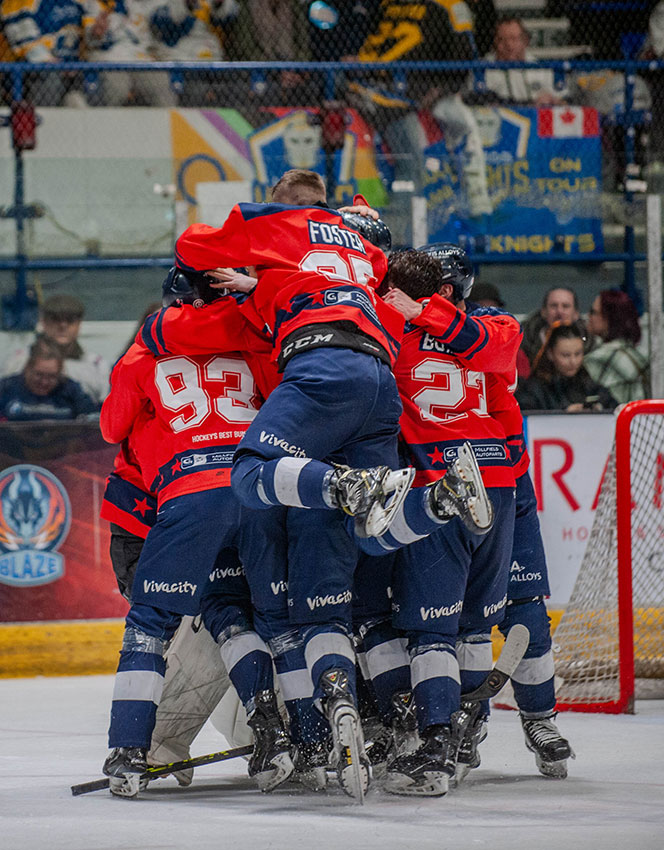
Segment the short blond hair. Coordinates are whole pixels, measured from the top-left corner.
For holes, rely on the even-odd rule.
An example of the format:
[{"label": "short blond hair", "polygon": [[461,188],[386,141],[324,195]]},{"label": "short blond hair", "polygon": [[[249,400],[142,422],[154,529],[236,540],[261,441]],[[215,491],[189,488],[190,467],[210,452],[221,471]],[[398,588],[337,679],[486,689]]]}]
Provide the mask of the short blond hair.
[{"label": "short blond hair", "polygon": [[324,180],[318,173],[302,169],[292,169],[284,173],[272,189],[272,202],[296,206],[308,206],[326,202],[326,188]]}]

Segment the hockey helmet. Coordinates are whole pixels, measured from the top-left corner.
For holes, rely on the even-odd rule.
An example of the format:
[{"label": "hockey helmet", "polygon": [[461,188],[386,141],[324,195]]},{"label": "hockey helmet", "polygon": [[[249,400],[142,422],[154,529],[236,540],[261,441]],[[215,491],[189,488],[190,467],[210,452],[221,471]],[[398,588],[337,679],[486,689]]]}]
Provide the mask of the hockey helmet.
[{"label": "hockey helmet", "polygon": [[469,297],[474,281],[474,271],[473,266],[465,250],[454,243],[444,242],[424,246],[416,250],[433,256],[440,262],[443,272],[443,282],[452,284],[456,297],[460,300],[464,300]]},{"label": "hockey helmet", "polygon": [[174,266],[170,268],[168,273],[162,284],[162,307],[168,307],[172,305],[181,306],[185,304],[191,304],[195,307],[201,307],[214,301],[226,293],[226,289],[215,289],[210,286],[211,280],[204,272],[184,271]]},{"label": "hockey helmet", "polygon": [[343,224],[350,229],[355,231],[366,240],[384,252],[388,252],[392,246],[391,233],[387,225],[381,219],[375,220],[368,216],[364,216],[358,213],[354,213],[347,212],[341,214]]}]

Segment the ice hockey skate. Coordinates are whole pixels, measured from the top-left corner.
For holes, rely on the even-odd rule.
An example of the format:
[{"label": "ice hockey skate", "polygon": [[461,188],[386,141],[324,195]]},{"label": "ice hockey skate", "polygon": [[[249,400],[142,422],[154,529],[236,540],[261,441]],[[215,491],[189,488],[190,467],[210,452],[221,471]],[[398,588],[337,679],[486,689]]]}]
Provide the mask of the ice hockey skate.
[{"label": "ice hockey skate", "polygon": [[112,794],[124,797],[136,797],[140,791],[146,789],[149,779],[143,775],[148,768],[147,759],[147,749],[135,747],[121,747],[113,749],[104,763],[102,770],[105,775],[109,777],[109,787]]},{"label": "ice hockey skate", "polygon": [[339,669],[332,669],[325,672],[321,679],[321,686],[324,694],[323,701],[323,709],[332,730],[333,747],[330,756],[330,765],[336,772],[342,789],[350,796],[362,803],[371,778],[371,766],[365,751],[364,741],[360,718],[351,693],[347,673]]},{"label": "ice hockey skate", "polygon": [[455,773],[456,756],[459,744],[458,737],[450,725],[433,725],[423,731],[421,745],[413,752],[398,756],[388,767],[384,789],[389,793],[412,796],[442,796],[447,793],[450,779]]},{"label": "ice hockey skate", "polygon": [[462,704],[462,710],[467,711],[471,718],[462,738],[459,747],[455,772],[455,780],[458,784],[463,781],[470,771],[480,766],[481,760],[478,749],[480,743],[486,739],[488,732],[487,718],[479,714],[475,717],[471,717],[474,706],[470,704],[466,705]]},{"label": "ice hockey skate", "polygon": [[299,783],[308,789],[317,792],[325,790],[328,783],[327,769],[329,764],[330,752],[330,742],[326,741],[301,742],[295,747],[294,764],[294,772],[291,776],[291,780]]},{"label": "ice hockey skate", "polygon": [[422,743],[419,737],[416,718],[416,707],[412,691],[401,691],[394,694],[391,701],[395,711],[395,715],[392,724],[394,743],[394,755],[397,757],[405,754],[414,752]]},{"label": "ice hockey skate", "polygon": [[485,534],[492,528],[494,519],[493,507],[486,491],[476,459],[470,443],[466,442],[459,448],[457,457],[444,476],[430,487],[430,507],[434,514],[441,519],[450,519],[458,515],[470,533],[480,535]]},{"label": "ice hockey skate", "polygon": [[556,712],[548,712],[539,716],[520,714],[527,748],[534,753],[537,766],[541,774],[549,777],[563,779],[567,777],[567,759],[576,757],[569,743],[560,733],[554,721],[556,716]]},{"label": "ice hockey skate", "polygon": [[271,791],[287,780],[295,768],[290,753],[291,743],[278,708],[275,692],[271,690],[262,690],[254,698],[255,708],[248,719],[248,724],[253,731],[255,739],[254,750],[249,762],[248,775],[256,778],[259,789],[264,792]]},{"label": "ice hockey skate", "polygon": [[379,537],[387,531],[406,497],[415,476],[415,470],[410,468],[393,471],[384,465],[367,469],[338,468],[334,471],[329,483],[330,497],[333,503],[355,519],[355,532],[359,537]]}]

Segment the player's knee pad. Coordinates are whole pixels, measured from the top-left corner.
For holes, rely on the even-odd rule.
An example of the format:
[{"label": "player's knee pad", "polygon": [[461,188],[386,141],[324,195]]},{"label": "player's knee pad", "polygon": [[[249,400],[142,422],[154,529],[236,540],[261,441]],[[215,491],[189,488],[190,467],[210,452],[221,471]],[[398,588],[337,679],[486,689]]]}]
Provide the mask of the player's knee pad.
[{"label": "player's knee pad", "polygon": [[215,641],[219,642],[220,636],[226,635],[226,639],[234,634],[245,631],[253,630],[253,619],[249,601],[246,605],[230,604],[220,604],[220,599],[214,596],[202,599],[201,612],[203,623]]},{"label": "player's knee pad", "polygon": [[182,619],[182,615],[141,603],[136,603],[131,606],[125,621],[125,632],[132,630],[138,635],[143,634],[147,637],[159,638],[165,645],[175,633]]}]

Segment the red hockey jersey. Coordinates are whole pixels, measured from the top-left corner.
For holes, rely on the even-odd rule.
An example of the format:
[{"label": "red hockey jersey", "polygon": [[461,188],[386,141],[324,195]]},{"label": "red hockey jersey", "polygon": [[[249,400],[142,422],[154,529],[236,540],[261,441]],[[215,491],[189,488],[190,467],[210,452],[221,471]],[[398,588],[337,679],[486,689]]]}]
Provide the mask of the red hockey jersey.
[{"label": "red hockey jersey", "polygon": [[404,410],[401,420],[401,433],[412,463],[417,470],[415,484],[420,486],[438,479],[455,458],[459,446],[466,440],[471,442],[487,487],[514,486],[514,475],[502,425],[489,414],[486,371],[507,370],[514,359],[521,340],[521,329],[516,319],[506,315],[477,318],[468,316],[443,297],[435,295],[426,304],[422,313],[407,326],[395,372]]},{"label": "red hockey jersey", "polygon": [[181,269],[202,271],[222,267],[255,266],[259,284],[240,308],[250,321],[259,328],[267,324],[273,337],[274,346],[273,357],[277,358],[285,338],[298,328],[314,324],[350,321],[364,334],[379,343],[393,363],[398,351],[404,323],[402,315],[375,295],[375,288],[386,273],[387,260],[383,252],[343,225],[341,213],[321,207],[286,206],[277,204],[239,204],[234,207],[221,229],[202,224],[191,225],[178,239],[175,251],[177,264]]},{"label": "red hockey jersey", "polygon": [[129,437],[122,441],[120,449],[115,459],[113,472],[107,478],[100,511],[100,517],[119,526],[128,532],[144,539],[156,520],[157,502],[155,495],[149,492],[143,480],[139,462],[133,449],[137,431],[135,427]]},{"label": "red hockey jersey", "polygon": [[[506,435],[506,443],[513,465],[515,477],[518,478],[527,472],[530,462],[524,434],[522,413],[514,395],[517,385],[517,367],[515,359],[508,371],[500,373],[488,373],[486,377],[488,409],[491,415],[501,423]],[[476,317],[484,318],[487,316],[504,315],[505,311],[490,307],[481,307],[470,314]]]},{"label": "red hockey jersey", "polygon": [[174,306],[157,311],[148,318],[137,334],[136,342],[146,347],[156,356],[171,354],[208,354],[228,352],[240,352],[250,368],[264,400],[279,382],[280,377],[271,359],[272,343],[267,335],[260,332],[244,318],[239,309],[237,300],[230,296],[222,298],[202,307],[196,307],[192,305]]},{"label": "red hockey jersey", "polygon": [[193,355],[166,355],[155,357],[147,347],[135,342],[112,370],[110,392],[102,407],[100,422],[102,434],[108,442],[120,442],[130,435],[137,420],[147,413],[153,416],[148,438],[141,443],[140,460],[144,480],[157,495],[159,505],[176,496],[229,485],[233,454],[258,410],[260,399],[257,385],[243,357],[236,353]]}]

